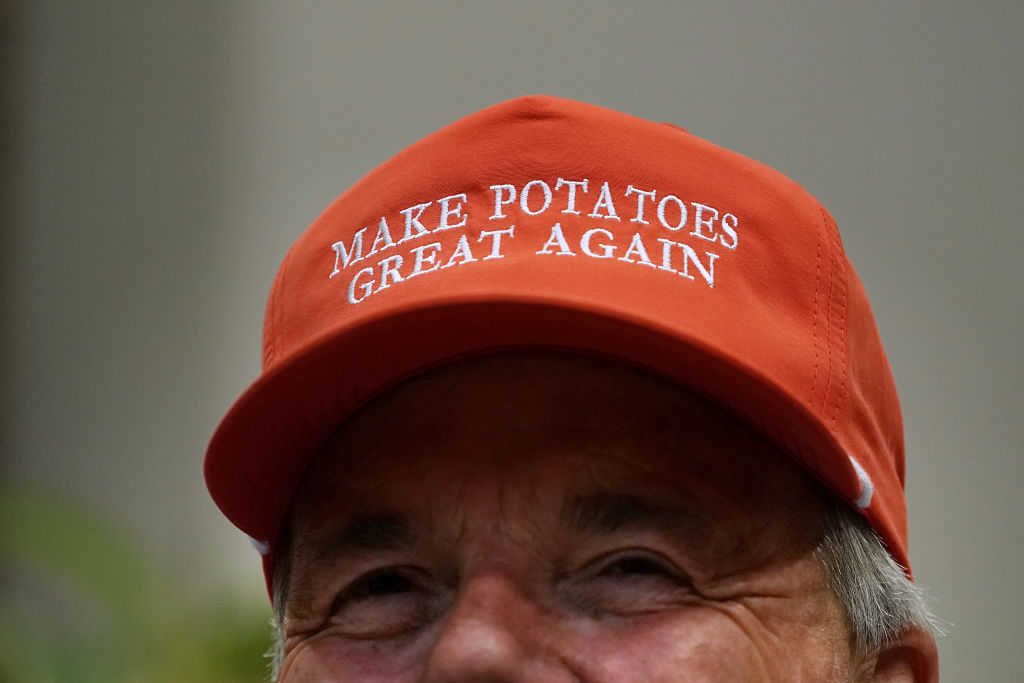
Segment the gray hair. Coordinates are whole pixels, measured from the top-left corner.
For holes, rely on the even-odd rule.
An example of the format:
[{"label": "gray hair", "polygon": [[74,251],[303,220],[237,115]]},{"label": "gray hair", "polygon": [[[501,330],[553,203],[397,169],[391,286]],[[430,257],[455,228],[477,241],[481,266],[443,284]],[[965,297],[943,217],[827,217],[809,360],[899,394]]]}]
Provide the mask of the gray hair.
[{"label": "gray hair", "polygon": [[288,584],[291,572],[291,554],[290,541],[285,538],[277,552],[278,556],[273,575],[271,589],[271,595],[273,606],[273,617],[270,623],[272,631],[272,646],[265,655],[269,662],[270,681],[277,681],[279,672],[284,656],[284,637],[283,626],[287,596]]},{"label": "gray hair", "polygon": [[827,584],[843,606],[856,650],[862,653],[872,652],[893,641],[905,630],[917,626],[938,636],[943,632],[940,624],[929,608],[923,590],[911,581],[904,569],[889,554],[880,538],[862,517],[837,500],[826,509],[824,517],[824,533],[814,552],[824,572]]},{"label": "gray hair", "polygon": [[[903,568],[891,557],[880,538],[863,518],[838,501],[833,501],[825,510],[823,535],[813,552],[823,570],[828,587],[837,596],[844,608],[856,652],[870,653],[895,640],[902,631],[918,626],[934,634],[942,634],[940,624],[929,608],[923,591],[910,580]],[[275,681],[283,658],[284,641],[282,629],[289,571],[289,549],[285,547],[275,571],[272,587],[274,617],[271,623],[273,631],[273,644],[267,656],[270,660],[271,680]]]}]

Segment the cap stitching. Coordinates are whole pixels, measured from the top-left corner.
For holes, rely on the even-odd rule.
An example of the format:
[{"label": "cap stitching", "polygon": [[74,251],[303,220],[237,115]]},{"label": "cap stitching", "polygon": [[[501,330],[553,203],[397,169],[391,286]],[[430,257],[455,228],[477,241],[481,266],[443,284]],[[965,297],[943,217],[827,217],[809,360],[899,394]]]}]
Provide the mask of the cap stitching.
[{"label": "cap stitching", "polygon": [[[828,237],[829,264],[828,269],[829,278],[827,299],[824,306],[825,324],[825,349],[826,357],[825,382],[820,404],[821,418],[828,420],[828,407],[833,374],[832,333],[833,320],[831,316],[834,299],[835,269],[835,256],[830,233]],[[827,221],[822,224],[822,229],[827,232]]]},{"label": "cap stitching", "polygon": [[830,229],[839,259],[837,259],[837,276],[841,281],[839,308],[839,327],[840,343],[838,351],[840,355],[839,364],[839,387],[836,393],[830,427],[834,429],[837,421],[840,407],[845,395],[847,373],[846,370],[848,337],[846,333],[847,329],[846,325],[848,296],[848,284],[842,264],[843,253],[838,231],[834,222],[826,211],[822,209],[826,224]]},{"label": "cap stitching", "polygon": [[819,368],[820,364],[820,351],[817,322],[819,314],[819,296],[821,280],[821,235],[818,231],[817,240],[817,249],[815,275],[815,290],[812,317],[812,336],[815,356],[811,389],[810,390],[810,403],[813,407],[815,400],[815,392],[817,388]]}]

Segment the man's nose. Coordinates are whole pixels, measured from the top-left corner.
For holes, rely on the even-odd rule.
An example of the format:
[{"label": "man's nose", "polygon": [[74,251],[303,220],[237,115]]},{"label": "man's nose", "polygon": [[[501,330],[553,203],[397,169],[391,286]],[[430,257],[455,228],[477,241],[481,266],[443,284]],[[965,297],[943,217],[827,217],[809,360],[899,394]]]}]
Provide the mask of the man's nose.
[{"label": "man's nose", "polygon": [[495,683],[541,681],[554,683],[578,680],[558,655],[559,641],[548,614],[505,577],[487,576],[468,581],[459,591],[441,626],[441,631],[429,655],[425,679],[429,683]]}]

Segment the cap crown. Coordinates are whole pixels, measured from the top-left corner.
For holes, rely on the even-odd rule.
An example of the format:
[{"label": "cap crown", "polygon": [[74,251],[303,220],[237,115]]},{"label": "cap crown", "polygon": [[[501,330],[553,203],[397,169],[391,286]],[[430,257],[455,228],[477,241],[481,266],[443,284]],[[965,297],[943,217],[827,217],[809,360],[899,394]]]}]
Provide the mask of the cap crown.
[{"label": "cap crown", "polygon": [[233,407],[212,440],[205,467],[209,488],[225,513],[250,536],[272,542],[302,473],[330,432],[366,400],[413,373],[466,356],[504,348],[558,348],[608,357],[656,372],[697,390],[748,422],[864,515],[887,543],[896,560],[907,566],[901,418],[896,392],[864,290],[845,254],[835,224],[823,207],[797,184],[770,168],[672,127],[562,98],[535,96],[511,100],[466,117],[416,143],[375,169],[330,205],[289,251],[271,291],[264,328],[263,375]]}]

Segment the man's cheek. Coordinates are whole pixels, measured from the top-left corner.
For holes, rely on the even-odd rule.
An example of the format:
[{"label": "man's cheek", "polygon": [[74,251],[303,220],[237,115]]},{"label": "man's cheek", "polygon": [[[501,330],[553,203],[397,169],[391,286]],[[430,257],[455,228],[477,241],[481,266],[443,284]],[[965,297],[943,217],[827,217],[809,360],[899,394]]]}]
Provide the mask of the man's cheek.
[{"label": "man's cheek", "polygon": [[278,679],[279,683],[294,683],[330,681],[347,681],[373,683],[412,681],[417,679],[429,652],[429,641],[425,638],[411,638],[393,642],[361,641],[346,638],[335,629],[328,628],[298,644],[287,652]]},{"label": "man's cheek", "polygon": [[585,624],[580,623],[573,634],[573,643],[567,647],[578,667],[595,681],[611,681],[628,683],[645,681],[746,681],[763,680],[765,668],[754,644],[738,623],[726,614],[708,607],[685,607],[676,610],[626,619],[612,619]]}]

